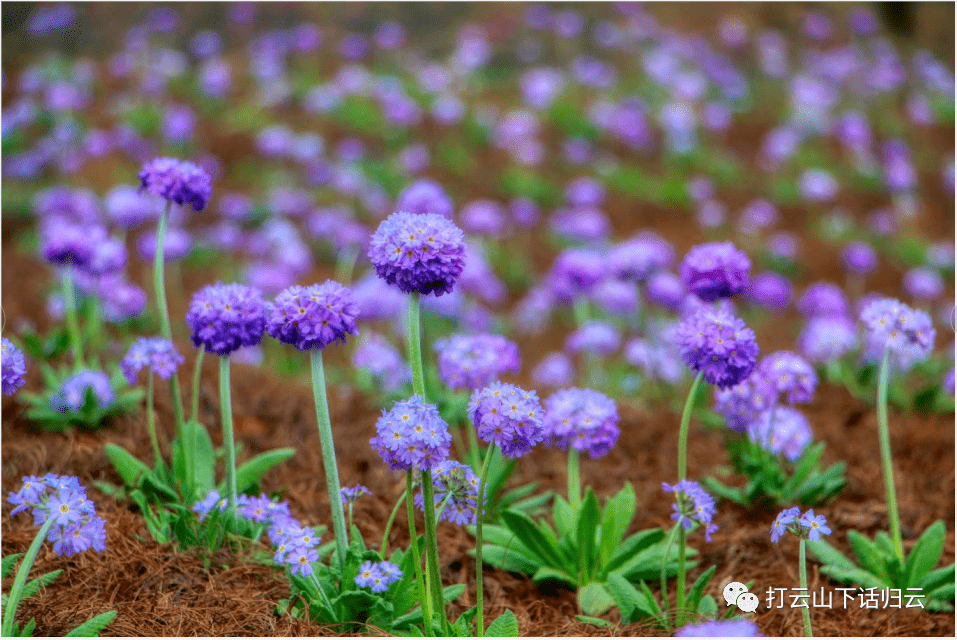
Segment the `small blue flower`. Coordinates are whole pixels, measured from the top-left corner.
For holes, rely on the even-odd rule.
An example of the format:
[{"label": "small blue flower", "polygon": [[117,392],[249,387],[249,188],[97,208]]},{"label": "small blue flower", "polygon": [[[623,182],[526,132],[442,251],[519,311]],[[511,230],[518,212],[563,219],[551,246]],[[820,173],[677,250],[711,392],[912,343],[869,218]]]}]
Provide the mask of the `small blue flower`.
[{"label": "small blue flower", "polygon": [[800,514],[800,509],[797,507],[793,507],[780,512],[777,516],[772,527],[771,537],[772,543],[777,543],[780,538],[787,530],[787,526],[794,523]]},{"label": "small blue flower", "polygon": [[820,515],[815,516],[813,509],[811,509],[798,520],[799,524],[807,529],[807,536],[809,540],[815,541],[820,539],[821,534],[828,535],[833,532],[827,525],[825,517]]}]

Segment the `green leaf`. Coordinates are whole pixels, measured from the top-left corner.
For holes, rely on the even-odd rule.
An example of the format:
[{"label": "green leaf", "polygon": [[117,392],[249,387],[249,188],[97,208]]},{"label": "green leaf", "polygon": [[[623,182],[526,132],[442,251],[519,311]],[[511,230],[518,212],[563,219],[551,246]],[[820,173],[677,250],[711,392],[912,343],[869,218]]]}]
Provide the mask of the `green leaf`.
[{"label": "green leaf", "polygon": [[886,583],[876,576],[863,569],[855,567],[850,569],[838,567],[833,565],[826,565],[820,568],[821,573],[830,577],[839,582],[861,586],[867,588],[882,588],[887,586]]},{"label": "green leaf", "polygon": [[2,569],[0,569],[0,578],[5,578],[10,575],[18,560],[23,557],[24,554],[21,553],[17,554],[12,554],[7,556],[2,559]]},{"label": "green leaf", "polygon": [[[297,451],[293,448],[283,448],[264,452],[247,461],[237,469],[236,475],[237,491],[242,494],[253,489],[260,483],[262,476],[274,467],[284,462],[293,456]],[[222,485],[223,491],[226,485]]]},{"label": "green leaf", "polygon": [[65,637],[98,637],[100,632],[113,622],[117,615],[117,611],[113,611],[105,612],[94,617],[67,633]]},{"label": "green leaf", "polygon": [[592,580],[597,572],[598,548],[596,536],[600,531],[601,513],[597,498],[590,488],[586,491],[586,496],[581,506],[576,527],[576,538],[579,548],[579,573],[584,575],[585,579]]},{"label": "green leaf", "polygon": [[807,541],[808,548],[817,559],[825,565],[832,566],[836,568],[849,570],[857,568],[853,562],[834,547],[824,540]]},{"label": "green leaf", "polygon": [[575,616],[576,619],[587,624],[590,624],[599,628],[608,629],[614,629],[615,625],[604,619],[580,614]]},{"label": "green leaf", "polygon": [[498,567],[508,571],[523,573],[530,576],[542,568],[542,559],[519,552],[514,547],[508,548],[496,545],[483,545],[483,562],[491,566]]},{"label": "green leaf", "polygon": [[592,582],[578,589],[577,595],[577,599],[579,606],[584,614],[593,616],[602,615],[615,605],[615,601],[605,588],[600,583]]},{"label": "green leaf", "polygon": [[861,567],[870,573],[880,578],[882,582],[889,583],[890,577],[884,555],[875,543],[862,534],[854,530],[847,532],[847,537],[860,563]]},{"label": "green leaf", "polygon": [[112,443],[107,443],[104,448],[107,455],[110,460],[127,487],[134,488],[139,487],[143,477],[151,473],[151,469],[146,465],[123,448]]},{"label": "green leaf", "polygon": [[621,614],[621,620],[623,624],[629,624],[636,619],[635,613],[637,608],[643,615],[649,607],[646,601],[646,596],[635,588],[632,584],[619,573],[612,573],[605,584],[606,589],[613,599]]},{"label": "green leaf", "polygon": [[40,590],[42,588],[47,586],[63,573],[63,570],[55,570],[39,577],[31,581],[25,586],[20,599],[27,599],[37,594]]},{"label": "green leaf", "polygon": [[[175,439],[173,450],[173,465],[175,476],[185,484],[193,487],[195,493],[204,496],[216,486],[215,479],[215,452],[210,436],[205,426],[195,421],[188,421],[183,426],[182,436]],[[185,447],[192,445],[192,453],[194,465],[194,479],[187,478]]]},{"label": "green leaf", "polygon": [[486,630],[484,635],[488,637],[519,637],[519,628],[517,620],[514,614],[511,610],[507,610],[492,622]]},{"label": "green leaf", "polygon": [[550,580],[557,581],[574,588],[577,586],[576,580],[566,572],[562,570],[549,567],[539,567],[533,575],[532,580],[536,583],[538,583]]},{"label": "green leaf", "polygon": [[719,497],[738,504],[746,504],[744,493],[740,489],[728,486],[713,478],[709,477],[704,477],[702,482],[709,491]]},{"label": "green leaf", "polygon": [[631,560],[639,553],[659,543],[664,539],[665,535],[664,531],[658,528],[640,531],[630,536],[618,547],[604,567],[605,572],[608,573],[615,571]]},{"label": "green leaf", "polygon": [[948,583],[953,584],[955,581],[955,566],[952,564],[948,566],[933,570],[924,576],[917,586],[923,589],[925,593],[930,593]]},{"label": "green leaf", "polygon": [[915,587],[940,562],[943,551],[944,541],[946,530],[943,521],[938,520],[925,531],[914,546],[907,558],[904,569],[904,581],[903,588]]},{"label": "green leaf", "polygon": [[599,551],[601,565],[606,565],[621,543],[634,516],[636,505],[635,493],[631,483],[626,483],[622,490],[612,498],[607,501],[602,518],[601,538]]},{"label": "green leaf", "polygon": [[572,531],[575,521],[575,512],[569,503],[561,496],[556,495],[553,502],[553,522],[558,533],[563,537],[567,535]]},{"label": "green leaf", "polygon": [[544,527],[540,527],[526,515],[508,510],[502,513],[502,519],[505,524],[531,552],[538,556],[541,560],[540,564],[559,568],[565,565],[564,559],[553,533]]},{"label": "green leaf", "polygon": [[718,612],[717,604],[714,598],[710,595],[706,594],[701,599],[697,609],[698,613],[707,618],[712,619],[716,617]]},{"label": "green leaf", "polygon": [[690,609],[697,610],[701,601],[705,588],[716,572],[716,566],[712,566],[696,580],[691,587],[688,592],[687,602]]}]

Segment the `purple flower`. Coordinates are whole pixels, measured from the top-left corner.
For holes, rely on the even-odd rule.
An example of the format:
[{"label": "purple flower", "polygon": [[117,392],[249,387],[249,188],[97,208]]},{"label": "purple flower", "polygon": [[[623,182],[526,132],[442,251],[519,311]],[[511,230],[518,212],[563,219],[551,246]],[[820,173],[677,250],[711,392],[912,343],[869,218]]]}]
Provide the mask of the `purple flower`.
[{"label": "purple flower", "polygon": [[370,561],[366,561],[360,566],[359,571],[355,578],[355,585],[361,588],[369,588],[374,593],[380,593],[386,591],[390,585],[401,579],[402,573],[398,566],[385,561],[374,563]]},{"label": "purple flower", "polygon": [[631,317],[637,314],[639,307],[638,291],[634,284],[620,280],[606,279],[595,287],[590,297],[603,310],[610,315],[626,317]]},{"label": "purple flower", "polygon": [[607,214],[597,208],[589,207],[587,208],[577,208],[558,210],[553,216],[550,223],[551,230],[559,236],[575,242],[591,244],[603,242],[609,235],[611,231],[611,225]]},{"label": "purple flower", "polygon": [[372,495],[371,491],[363,485],[359,485],[344,487],[340,490],[342,504],[354,503],[363,496]]},{"label": "purple flower", "polygon": [[676,329],[676,338],[681,357],[694,372],[703,372],[705,381],[720,388],[732,387],[746,378],[754,369],[759,351],[754,332],[739,319],[724,311],[704,307],[681,322]]},{"label": "purple flower", "polygon": [[127,229],[134,228],[144,223],[156,220],[161,210],[159,206],[162,200],[151,195],[143,195],[134,187],[130,185],[122,185],[113,189],[105,196],[104,203],[107,212],[113,223],[122,228]]},{"label": "purple flower", "polygon": [[913,309],[897,300],[889,298],[881,298],[869,303],[861,312],[860,318],[865,330],[865,352],[872,358],[881,358],[886,350],[891,353],[896,363],[906,370],[916,362],[925,360],[931,354],[936,333],[933,327],[931,319],[925,311]]},{"label": "purple flower", "polygon": [[94,400],[100,409],[107,409],[115,401],[115,393],[109,378],[104,372],[93,370],[84,370],[76,373],[63,382],[58,392],[51,397],[51,404],[53,409],[59,411],[71,410],[78,411],[84,406],[88,390],[92,392]]},{"label": "purple flower", "polygon": [[849,313],[849,306],[847,300],[842,291],[837,285],[827,282],[817,282],[808,287],[798,303],[798,310],[808,318],[819,317],[847,317]]},{"label": "purple flower", "polygon": [[0,369],[2,369],[2,394],[9,396],[13,395],[26,383],[26,364],[23,352],[4,336],[0,341]]},{"label": "purple flower", "polygon": [[147,191],[180,205],[189,203],[197,213],[205,208],[211,196],[211,177],[206,171],[193,163],[172,158],[157,158],[145,164],[139,175],[141,183],[140,191]]},{"label": "purple flower", "polygon": [[774,311],[782,311],[790,305],[793,294],[790,281],[785,277],[773,272],[765,272],[751,280],[749,295],[752,301],[765,308]]},{"label": "purple flower", "polygon": [[314,548],[296,547],[285,556],[285,564],[291,566],[291,571],[292,575],[311,576],[313,573],[312,563],[317,561],[319,557],[317,552]]},{"label": "purple flower", "polygon": [[766,356],[762,361],[759,368],[759,373],[773,386],[777,393],[786,394],[788,403],[807,403],[811,401],[818,382],[818,378],[816,372],[808,363],[795,353],[787,351],[779,351]]},{"label": "purple flower", "polygon": [[[169,227],[164,237],[164,261],[167,262],[184,259],[191,249],[193,242],[192,237],[186,230],[176,227]],[[137,240],[137,251],[145,260],[152,262],[155,258],[157,246],[157,237],[155,229],[140,235]]]},{"label": "purple flower", "polygon": [[441,380],[452,389],[479,389],[497,380],[506,372],[516,373],[520,370],[521,364],[518,347],[515,343],[500,335],[490,334],[467,335],[458,334],[436,341],[434,348],[438,355],[438,369]]},{"label": "purple flower", "polygon": [[674,485],[662,483],[663,492],[674,492],[676,501],[672,506],[674,511],[670,517],[686,531],[692,529],[696,522],[705,527],[705,535],[706,541],[710,542],[711,536],[718,528],[712,521],[716,511],[715,499],[702,489],[699,483],[684,478]]},{"label": "purple flower", "polygon": [[531,379],[537,385],[557,388],[571,385],[574,379],[574,368],[571,359],[565,354],[561,352],[551,352],[540,361],[531,372]]},{"label": "purple flower", "polygon": [[423,179],[412,183],[399,194],[396,203],[396,210],[415,214],[433,214],[447,218],[451,218],[454,212],[454,206],[450,198],[442,187],[432,180]]},{"label": "purple flower", "polygon": [[796,523],[801,514],[799,507],[791,507],[780,512],[776,517],[772,527],[771,537],[772,543],[777,543],[782,535],[787,532],[788,526]]},{"label": "purple flower", "polygon": [[640,371],[646,380],[660,380],[674,385],[684,377],[686,370],[682,367],[673,344],[669,341],[661,342],[637,338],[628,342],[624,348],[624,356],[626,361]]},{"label": "purple flower", "polygon": [[846,268],[853,272],[861,274],[867,274],[875,270],[878,264],[878,258],[877,254],[870,244],[863,242],[851,242],[845,246],[842,256]]},{"label": "purple flower", "polygon": [[345,343],[347,334],[358,335],[356,324],[357,308],[351,298],[350,290],[337,282],[329,280],[320,285],[316,284],[306,287],[295,285],[279,293],[272,304],[267,305],[266,332],[282,343],[294,345],[299,350],[322,349],[334,342]]},{"label": "purple flower", "polygon": [[715,411],[722,415],[729,429],[736,432],[745,432],[750,426],[763,412],[772,407],[776,399],[777,393],[775,389],[764,376],[753,372],[749,377],[738,384],[729,388],[715,390]]},{"label": "purple flower", "polygon": [[367,370],[386,392],[392,392],[401,389],[403,385],[411,381],[411,369],[396,349],[382,335],[375,333],[367,333],[353,354],[352,363],[356,369]]},{"label": "purple flower", "polygon": [[685,298],[687,291],[684,281],[676,275],[667,271],[661,271],[654,274],[648,279],[646,291],[649,300],[660,306],[672,311],[677,311]]},{"label": "purple flower", "polygon": [[798,337],[798,346],[801,353],[808,361],[817,364],[827,364],[842,357],[857,347],[858,337],[853,323],[848,319],[841,317],[814,317],[809,320],[805,328]]},{"label": "purple flower", "polygon": [[[448,459],[432,470],[434,506],[436,508],[445,503],[443,510],[437,514],[437,519],[459,525],[474,525],[476,521],[476,514],[478,501],[479,479],[469,466]],[[413,500],[419,509],[423,509],[424,501],[422,493],[417,493]]]},{"label": "purple flower", "polygon": [[944,292],[944,283],[938,271],[923,267],[919,267],[908,270],[905,274],[903,280],[904,289],[915,299],[923,301],[933,301],[938,299]]},{"label": "purple flower", "polygon": [[608,453],[615,444],[620,434],[618,426],[619,418],[616,403],[603,393],[590,389],[571,388],[558,391],[549,397],[544,403],[545,413],[544,421],[545,433],[551,445],[566,450],[572,447],[579,451],[586,452],[593,458],[598,458]]},{"label": "purple flower", "polygon": [[59,215],[54,215],[44,219],[41,228],[41,240],[42,252],[47,261],[58,266],[74,266],[80,268],[86,268],[92,261],[98,245],[106,239],[106,232],[104,228],[98,225],[89,225],[75,223]]},{"label": "purple flower", "polygon": [[448,458],[451,439],[447,424],[440,415],[435,405],[425,403],[421,396],[415,395],[407,400],[396,402],[389,411],[384,411],[376,424],[377,436],[370,440],[370,444],[393,471],[414,469],[430,470]]},{"label": "purple flower", "polygon": [[792,408],[784,406],[777,406],[763,411],[748,427],[748,434],[750,439],[772,454],[783,454],[789,461],[794,462],[799,458],[812,438],[811,428],[805,416],[800,412]]},{"label": "purple flower", "polygon": [[839,186],[837,181],[829,172],[822,170],[807,170],[801,176],[799,185],[802,196],[807,200],[813,202],[826,202],[831,200],[836,196]]},{"label": "purple flower", "polygon": [[675,259],[675,253],[671,244],[653,232],[643,232],[637,236],[620,244],[610,251],[607,257],[608,270],[619,279],[631,280],[643,283],[657,271],[668,269]]},{"label": "purple flower", "polygon": [[514,385],[495,382],[480,391],[473,392],[468,408],[468,412],[477,431],[478,437],[484,441],[498,445],[505,457],[513,458],[520,457],[530,452],[533,446],[544,439],[543,411],[536,393],[524,390]]},{"label": "purple flower", "polygon": [[241,284],[226,284],[218,283],[206,287],[193,295],[186,317],[187,323],[191,329],[193,342],[196,347],[204,345],[207,351],[223,356],[227,356],[241,347],[259,345],[266,325],[266,304],[258,290]]},{"label": "purple flower", "polygon": [[435,213],[421,214],[399,212],[391,215],[379,225],[372,237],[368,254],[380,278],[396,286],[404,293],[434,294],[438,296],[451,292],[453,285],[463,270],[465,247],[463,232],[448,219]]},{"label": "purple flower", "polygon": [[833,532],[827,525],[825,517],[820,515],[815,516],[813,508],[798,519],[798,523],[807,530],[807,539],[814,541],[819,540],[822,534],[828,535]]},{"label": "purple flower", "polygon": [[141,337],[136,340],[120,363],[120,367],[130,385],[136,384],[137,373],[144,368],[148,368],[151,375],[155,374],[164,379],[170,379],[179,365],[186,361],[171,342],[161,337]]},{"label": "purple flower", "polygon": [[545,285],[550,293],[559,301],[570,304],[577,297],[589,293],[594,285],[601,281],[607,270],[606,259],[597,251],[574,249],[569,249],[559,254],[552,266],[551,270],[545,278]]},{"label": "purple flower", "polygon": [[943,389],[952,395],[955,393],[955,369],[952,367],[944,376],[942,383]]},{"label": "purple flower", "polygon": [[492,200],[475,200],[465,205],[461,210],[460,217],[464,230],[473,234],[495,238],[500,238],[504,236],[507,229],[507,216],[503,207],[498,203]]},{"label": "purple flower", "polygon": [[687,624],[676,632],[675,637],[763,637],[755,623],[749,620],[742,619],[738,620],[715,620],[698,623],[691,623]]},{"label": "purple flower", "polygon": [[106,547],[105,523],[96,513],[95,504],[86,496],[86,490],[76,477],[55,475],[51,473],[41,478],[30,476],[23,478],[23,485],[19,491],[9,495],[8,502],[16,507],[11,512],[11,516],[31,508],[35,526],[41,526],[51,520],[53,524],[45,539],[53,544],[54,553],[62,556],[71,556],[91,548],[102,553]]},{"label": "purple flower", "polygon": [[721,298],[729,298],[746,290],[751,266],[750,260],[730,242],[699,245],[693,247],[685,257],[680,268],[680,276],[690,291],[702,299],[709,302]]},{"label": "purple flower", "polygon": [[566,350],[576,353],[583,352],[606,356],[613,354],[621,344],[621,336],[617,329],[609,323],[598,321],[588,321],[567,337],[565,345]]}]

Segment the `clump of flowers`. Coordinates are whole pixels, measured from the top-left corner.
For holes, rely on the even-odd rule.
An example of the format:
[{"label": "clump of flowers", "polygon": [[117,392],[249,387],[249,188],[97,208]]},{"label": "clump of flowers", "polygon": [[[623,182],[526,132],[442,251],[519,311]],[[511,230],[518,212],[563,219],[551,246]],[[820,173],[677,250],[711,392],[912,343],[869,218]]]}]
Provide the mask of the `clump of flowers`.
[{"label": "clump of flowers", "polygon": [[314,570],[311,564],[318,560],[319,556],[317,548],[321,542],[321,538],[312,527],[302,527],[295,521],[282,523],[280,536],[279,530],[270,530],[270,538],[276,550],[274,557],[275,562],[280,565],[284,565],[289,568],[292,575],[311,576]]},{"label": "clump of flowers", "polygon": [[503,336],[494,334],[469,335],[457,334],[435,342],[434,348],[438,355],[438,371],[441,380],[452,389],[479,389],[497,380],[505,373],[517,373],[521,366],[518,346]]},{"label": "clump of flowers", "polygon": [[777,394],[776,390],[763,375],[753,373],[747,379],[732,387],[715,390],[715,410],[723,417],[728,428],[736,432],[745,432],[755,419],[774,404]]},{"label": "clump of flowers", "polygon": [[386,561],[376,562],[366,561],[359,567],[359,571],[355,578],[355,585],[361,588],[368,588],[374,593],[381,593],[387,590],[390,585],[400,580],[402,576],[402,573],[398,566]]},{"label": "clump of flowers", "polygon": [[411,369],[393,345],[382,335],[375,333],[364,333],[359,345],[353,354],[352,363],[356,369],[367,371],[384,391],[391,392],[398,391],[411,380]]},{"label": "clump of flowers", "polygon": [[447,423],[442,419],[435,405],[425,403],[421,396],[415,395],[407,400],[397,402],[389,411],[384,410],[376,424],[377,436],[370,440],[370,444],[388,465],[391,470],[432,469],[448,458],[451,441]]},{"label": "clump of flowers", "polygon": [[468,411],[480,439],[499,447],[505,457],[513,458],[522,456],[530,452],[533,447],[545,439],[544,413],[536,393],[532,391],[526,391],[514,385],[495,382],[480,391],[473,392]]},{"label": "clump of flowers", "polygon": [[563,450],[573,449],[580,452],[586,452],[593,458],[598,458],[608,453],[617,441],[620,434],[618,426],[619,417],[616,404],[611,398],[601,392],[590,389],[573,388],[558,391],[545,400],[544,430],[551,444]]},{"label": "clump of flowers", "polygon": [[322,284],[307,286],[293,286],[282,291],[268,307],[266,330],[270,336],[284,343],[294,345],[298,350],[322,349],[334,342],[345,343],[346,335],[358,335],[355,321],[359,310],[352,300],[350,290],[337,282],[330,280]]},{"label": "clump of flowers", "polygon": [[811,441],[812,435],[810,426],[805,416],[801,412],[789,407],[779,406],[774,408],[763,411],[747,428],[749,438],[766,450],[775,455],[781,454],[792,462],[797,460]]},{"label": "clump of flowers", "polygon": [[13,395],[26,383],[26,363],[24,353],[7,338],[3,337],[0,341],[0,366],[2,382],[2,394],[9,396]]},{"label": "clump of flowers", "polygon": [[746,255],[729,242],[698,245],[691,249],[685,257],[680,267],[680,276],[690,291],[703,300],[709,302],[722,298],[730,298],[745,291],[748,287],[751,262]]},{"label": "clump of flowers", "polygon": [[675,637],[765,637],[759,631],[758,626],[750,620],[741,619],[739,620],[715,620],[698,623],[691,623],[684,626],[675,633]]},{"label": "clump of flowers", "polygon": [[711,536],[718,528],[712,521],[716,511],[716,504],[714,498],[710,495],[695,481],[684,479],[673,485],[662,483],[662,489],[667,493],[674,493],[676,502],[672,504],[673,510],[671,518],[686,531],[692,529],[696,523],[702,525],[705,529],[705,539],[710,542]]},{"label": "clump of flowers", "polygon": [[194,294],[185,319],[192,332],[192,338],[194,345],[221,356],[226,356],[241,347],[253,346],[260,343],[266,326],[266,304],[259,290],[239,283],[227,284],[218,283],[206,287]]},{"label": "clump of flowers", "polygon": [[788,402],[792,404],[810,402],[818,383],[818,377],[814,369],[798,355],[788,351],[779,351],[766,356],[762,361],[758,371],[779,394],[785,394]]},{"label": "clump of flowers", "polygon": [[104,372],[96,370],[82,370],[67,378],[62,384],[58,392],[51,397],[51,408],[57,411],[80,411],[86,403],[87,392],[91,391],[97,409],[106,410],[112,405],[116,397],[112,384],[109,378]]},{"label": "clump of flowers", "polygon": [[139,176],[141,185],[139,190],[149,192],[179,205],[190,204],[197,213],[205,208],[211,196],[211,178],[205,170],[191,162],[166,157],[154,159],[144,164]]},{"label": "clump of flowers", "polygon": [[[469,466],[448,459],[433,469],[433,477],[434,501],[438,519],[459,525],[476,524],[480,479]],[[420,493],[415,496],[415,505],[422,510],[424,503],[423,495]]]},{"label": "clump of flowers", "polygon": [[865,330],[865,353],[875,359],[880,359],[886,353],[901,369],[908,369],[915,363],[926,359],[932,351],[936,333],[929,315],[922,310],[914,309],[895,299],[881,298],[868,303],[861,312],[860,318]]},{"label": "clump of flowers", "polygon": [[185,361],[183,357],[171,342],[161,337],[141,337],[136,340],[120,363],[120,367],[131,386],[136,383],[138,372],[145,368],[152,374],[156,375],[163,379],[168,380],[175,372],[178,366]]},{"label": "clump of flowers", "polygon": [[681,357],[692,370],[702,375],[705,381],[720,388],[733,387],[746,378],[754,369],[759,351],[754,333],[743,321],[724,311],[704,307],[677,325],[676,339]]}]

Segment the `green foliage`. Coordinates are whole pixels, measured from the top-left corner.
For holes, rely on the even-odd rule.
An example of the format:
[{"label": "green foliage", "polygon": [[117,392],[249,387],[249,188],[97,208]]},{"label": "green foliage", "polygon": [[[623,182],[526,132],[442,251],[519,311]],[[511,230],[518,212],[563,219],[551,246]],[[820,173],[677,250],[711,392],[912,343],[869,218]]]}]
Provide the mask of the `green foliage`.
[{"label": "green foliage", "polygon": [[796,504],[813,507],[827,502],[836,496],[848,483],[844,475],[847,463],[840,461],[823,471],[820,461],[825,447],[824,443],[816,443],[808,446],[799,459],[792,463],[772,454],[746,436],[740,436],[729,441],[728,448],[735,471],[748,476],[748,482],[741,488],[728,486],[714,478],[704,478],[702,482],[715,495],[745,506],[749,506],[763,502],[770,502],[779,506],[788,506]]},{"label": "green foliage", "polygon": [[808,549],[825,565],[820,568],[821,573],[841,583],[858,585],[864,588],[891,589],[920,589],[925,598],[924,605],[927,609],[941,611],[952,611],[955,593],[955,564],[935,569],[942,559],[946,532],[944,521],[936,521],[920,537],[902,564],[895,554],[892,541],[885,532],[877,532],[874,541],[856,531],[849,531],[847,537],[857,561],[850,559],[824,540],[808,541]]},{"label": "green foliage", "polygon": [[[95,430],[106,426],[109,418],[120,413],[129,413],[141,401],[143,394],[141,389],[128,387],[126,380],[116,366],[110,376],[110,382],[116,398],[109,405],[101,406],[92,389],[88,388],[85,394],[83,404],[77,409],[66,408],[58,409],[57,397],[64,382],[77,371],[71,368],[54,369],[41,360],[39,364],[44,381],[44,391],[39,394],[23,392],[19,395],[29,406],[26,416],[50,431],[61,431],[74,427]],[[36,349],[38,345],[30,340],[30,349]],[[94,362],[91,369],[100,369]]]}]

